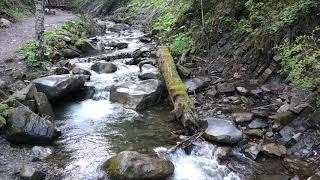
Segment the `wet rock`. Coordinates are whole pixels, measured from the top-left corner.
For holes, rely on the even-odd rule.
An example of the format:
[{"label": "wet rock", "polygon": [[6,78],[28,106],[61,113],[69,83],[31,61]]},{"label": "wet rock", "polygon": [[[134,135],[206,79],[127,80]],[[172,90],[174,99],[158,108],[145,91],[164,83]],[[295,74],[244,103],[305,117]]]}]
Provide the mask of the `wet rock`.
[{"label": "wet rock", "polygon": [[219,147],[215,150],[214,155],[219,161],[223,161],[227,160],[230,156],[231,152],[231,148],[229,147]]},{"label": "wet rock", "polygon": [[152,179],[156,180],[165,179],[174,173],[174,165],[169,161],[156,158],[136,152],[132,151],[124,151],[110,159],[104,164],[104,168],[108,174],[112,179],[125,179],[129,180],[144,179]]},{"label": "wet rock", "polygon": [[285,125],[287,124],[296,118],[296,115],[289,111],[285,112],[280,112],[275,114],[275,115],[269,117],[274,120],[275,123],[281,125]]},{"label": "wet rock", "polygon": [[260,129],[248,129],[250,130],[245,130],[244,133],[245,134],[250,136],[263,137],[264,131],[263,131]]},{"label": "wet rock", "polygon": [[91,54],[95,52],[97,52],[97,48],[96,50],[95,47],[87,40],[79,39],[75,44],[76,48],[79,49],[82,53],[87,54]]},{"label": "wet rock", "polygon": [[128,47],[128,43],[122,42],[116,43],[118,42],[112,42],[107,45],[108,46],[120,49],[124,49]]},{"label": "wet rock", "polygon": [[34,146],[32,149],[32,160],[35,161],[42,161],[49,157],[53,152],[52,153],[52,149],[39,146]]},{"label": "wet rock", "polygon": [[0,18],[0,25],[4,26],[4,27],[8,28],[12,26],[12,23],[8,20],[4,18]]},{"label": "wet rock", "polygon": [[231,93],[235,91],[235,85],[232,83],[220,83],[222,84],[218,84],[217,87],[217,91],[221,94],[227,93]]},{"label": "wet rock", "polygon": [[10,99],[14,99],[18,100],[18,101],[23,103],[24,101],[33,99],[36,93],[37,93],[37,89],[35,85],[32,83],[31,82],[28,86],[21,90],[16,92],[10,96]]},{"label": "wet rock", "polygon": [[235,122],[240,123],[251,121],[253,118],[254,114],[249,112],[236,112],[238,113],[233,113],[232,116],[234,118]]},{"label": "wet rock", "polygon": [[239,92],[241,94],[247,94],[249,91],[244,87],[236,87],[237,92]]},{"label": "wet rock", "polygon": [[139,42],[145,43],[149,43],[153,40],[149,37],[144,36],[139,39],[141,41]]},{"label": "wet rock", "polygon": [[12,115],[7,120],[8,126],[5,130],[5,136],[8,141],[15,144],[48,144],[52,142],[56,138],[61,134],[55,129],[55,128],[53,123],[46,119],[42,118],[33,112],[28,108],[24,106],[20,106],[15,108]]},{"label": "wet rock", "polygon": [[41,92],[45,93],[48,99],[51,100],[53,99],[62,97],[67,95],[78,90],[83,86],[85,82],[86,76],[76,75],[52,75],[54,76],[49,76],[37,79],[33,81],[33,82],[36,86],[39,92]]},{"label": "wet rock", "polygon": [[19,80],[17,81],[11,85],[11,88],[15,91],[19,91],[25,88],[26,86],[26,85],[23,81]]},{"label": "wet rock", "polygon": [[186,79],[188,78],[192,75],[192,71],[189,69],[179,64],[176,64],[176,68],[179,75],[182,79]]},{"label": "wet rock", "polygon": [[268,143],[270,144],[266,144],[262,145],[261,151],[267,154],[268,155],[282,157],[285,155],[286,155],[287,151],[286,147],[282,145],[274,143]]},{"label": "wet rock", "polygon": [[201,77],[199,78],[194,78],[185,80],[184,83],[187,89],[188,93],[200,92],[200,91],[209,86],[209,84],[210,80],[206,78]]},{"label": "wet rock", "polygon": [[0,116],[0,129],[6,125],[6,119],[4,117]]},{"label": "wet rock", "polygon": [[38,114],[39,114],[43,116],[47,116],[54,117],[54,115],[52,107],[46,95],[42,92],[37,92],[35,95],[35,99],[37,106]]},{"label": "wet rock", "polygon": [[314,99],[314,95],[309,93],[308,92],[303,90],[295,89],[292,94],[292,96],[290,105],[289,110],[294,113],[298,114],[302,112],[306,107],[311,106],[311,104]]},{"label": "wet rock", "polygon": [[140,49],[138,49],[134,51],[132,55],[133,58],[136,59],[142,57],[143,51]]},{"label": "wet rock", "polygon": [[57,63],[60,67],[65,67],[69,69],[73,66],[72,65],[69,60],[62,60]]},{"label": "wet rock", "polygon": [[106,63],[98,62],[96,63],[91,66],[91,70],[95,71],[95,72],[100,74],[107,73],[113,73],[117,71],[117,66],[115,64],[111,63]]},{"label": "wet rock", "polygon": [[72,49],[63,49],[61,52],[62,56],[69,59],[70,58],[80,57],[81,56],[80,53]]},{"label": "wet rock", "polygon": [[112,26],[107,28],[107,30],[112,32],[119,33],[122,31],[130,29],[130,26],[126,24],[116,24]]},{"label": "wet rock", "polygon": [[57,67],[56,69],[55,67],[54,74],[59,75],[69,74],[69,69],[65,67]]},{"label": "wet rock", "polygon": [[211,98],[214,98],[217,94],[217,89],[216,91],[215,87],[211,88],[206,92],[206,94],[207,96]]},{"label": "wet rock", "polygon": [[24,165],[21,170],[20,173],[20,175],[21,179],[26,180],[44,180],[46,175],[46,174],[40,171],[37,171],[36,169],[29,165]]},{"label": "wet rock", "polygon": [[249,123],[248,127],[252,129],[256,129],[263,128],[267,127],[268,125],[264,120],[260,119],[255,119],[250,123]]},{"label": "wet rock", "polygon": [[209,140],[212,141],[223,143],[235,143],[239,142],[242,138],[242,133],[230,120],[214,118],[209,118],[208,120],[207,118],[208,126],[204,134],[204,137]]},{"label": "wet rock", "polygon": [[159,69],[149,64],[144,64],[141,68],[139,76],[139,78],[143,80],[152,79],[160,79],[161,75]]},{"label": "wet rock", "polygon": [[261,150],[261,144],[257,144],[255,143],[249,142],[247,146],[244,151],[245,155],[249,157],[254,160],[256,160],[257,157]]},{"label": "wet rock", "polygon": [[141,62],[140,60],[139,65],[140,69],[143,65],[148,64],[155,66],[157,65],[157,63],[156,59],[148,58],[143,58],[145,59],[141,59]]},{"label": "wet rock", "polygon": [[91,76],[91,72],[87,70],[79,68],[80,67],[76,67],[72,69],[72,74],[77,75],[82,75]]},{"label": "wet rock", "polygon": [[314,175],[308,178],[308,180],[319,180],[320,178],[320,171],[318,172]]},{"label": "wet rock", "polygon": [[110,91],[110,101],[115,102],[122,103],[125,107],[133,109],[140,110],[147,108],[158,103],[160,99],[163,92],[163,87],[160,80],[150,79],[149,80],[139,81],[138,82],[124,83],[122,84],[117,86],[113,86]]}]

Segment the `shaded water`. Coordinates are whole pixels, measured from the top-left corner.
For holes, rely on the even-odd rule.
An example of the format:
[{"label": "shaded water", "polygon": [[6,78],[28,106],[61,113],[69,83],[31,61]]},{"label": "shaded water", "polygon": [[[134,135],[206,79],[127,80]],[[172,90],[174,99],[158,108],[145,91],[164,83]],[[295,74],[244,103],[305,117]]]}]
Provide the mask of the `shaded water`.
[{"label": "shaded water", "polygon": [[[94,88],[95,92],[92,98],[79,100],[57,104],[55,109],[58,127],[62,130],[62,136],[57,143],[59,148],[52,161],[60,164],[63,169],[62,179],[83,179],[87,180],[100,179],[106,179],[106,176],[101,169],[102,164],[113,155],[125,150],[132,150],[147,153],[155,151],[161,156],[158,147],[165,147],[175,144],[176,140],[171,137],[171,132],[182,128],[172,119],[174,118],[170,114],[171,107],[167,105],[159,105],[143,112],[138,113],[136,111],[124,108],[122,104],[109,102],[109,90],[112,85],[120,84],[126,82],[134,82],[139,81],[138,76],[139,70],[138,66],[125,64],[125,59],[114,61],[118,68],[117,72],[110,74],[99,74],[92,72],[91,80],[85,84]],[[190,155],[186,155],[183,150],[179,149],[176,153],[166,156],[175,164],[175,170],[174,179],[179,180],[236,179],[233,173],[229,172],[226,167],[218,165],[217,161],[213,155],[214,146],[204,142],[200,142]],[[105,36],[98,37],[99,41],[106,42],[111,40],[130,43],[128,47],[120,52],[131,52],[138,48],[150,48],[151,44],[147,45],[142,43],[137,39],[144,34],[136,30],[129,29],[119,33],[107,32]],[[73,64],[84,69],[90,70],[92,62],[88,62],[88,58],[72,59]],[[106,50],[105,53],[109,54],[120,53],[118,51]],[[111,26],[112,22],[106,24]]]}]

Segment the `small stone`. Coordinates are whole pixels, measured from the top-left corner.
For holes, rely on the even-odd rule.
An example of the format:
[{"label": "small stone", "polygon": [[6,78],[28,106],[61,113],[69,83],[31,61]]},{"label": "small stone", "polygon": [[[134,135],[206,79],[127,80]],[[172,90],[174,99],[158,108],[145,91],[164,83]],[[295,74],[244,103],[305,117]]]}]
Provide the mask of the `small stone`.
[{"label": "small stone", "polygon": [[256,119],[252,121],[248,126],[249,128],[253,129],[264,128],[268,126],[268,124],[262,120],[260,119]]},{"label": "small stone", "polygon": [[289,110],[289,104],[286,103],[280,107],[277,111],[279,113],[288,112]]},{"label": "small stone", "polygon": [[6,119],[4,117],[0,116],[0,129],[6,125]]},{"label": "small stone", "polygon": [[215,88],[214,87],[210,89],[206,92],[206,95],[211,98],[214,98],[216,96],[217,92]]},{"label": "small stone", "polygon": [[236,112],[238,113],[233,113],[232,116],[234,118],[235,122],[239,123],[251,121],[253,118],[254,114],[249,112]]},{"label": "small stone", "polygon": [[260,89],[254,89],[256,90],[251,90],[250,92],[252,95],[257,96],[261,95],[263,91]]},{"label": "small stone", "polygon": [[248,90],[244,87],[236,87],[236,90],[241,94],[247,94],[248,92]]},{"label": "small stone", "polygon": [[12,23],[8,20],[4,18],[0,18],[0,25],[2,25],[6,27],[7,28],[11,27],[12,25]]},{"label": "small stone", "polygon": [[245,131],[244,130],[244,134],[251,136],[262,137],[264,133],[265,132],[260,129],[250,129]]},{"label": "small stone", "polygon": [[65,67],[57,67],[56,69],[55,67],[54,74],[58,75],[69,74],[69,69]]},{"label": "small stone", "polygon": [[20,177],[24,180],[41,180],[45,179],[46,174],[40,171],[38,171],[34,168],[28,165],[27,165],[23,166],[23,167],[20,172]]},{"label": "small stone", "polygon": [[188,91],[188,93],[200,92],[200,91],[209,86],[209,83],[208,83],[210,80],[206,78],[200,77],[198,78],[194,78],[185,80],[184,83]]},{"label": "small stone", "polygon": [[53,153],[51,149],[50,148],[46,148],[38,146],[34,146],[32,149],[32,153],[33,161],[40,161],[44,160],[48,157]]},{"label": "small stone", "polygon": [[218,160],[223,161],[227,160],[230,156],[231,152],[231,148],[229,147],[219,147],[215,150],[214,155]]},{"label": "small stone", "polygon": [[266,136],[270,138],[271,137],[275,134],[274,133],[269,131],[269,132],[266,133]]},{"label": "small stone", "polygon": [[246,149],[244,151],[245,154],[249,157],[254,160],[256,159],[261,150],[261,144],[257,144],[255,143],[249,142]]},{"label": "small stone", "polygon": [[217,87],[217,91],[222,94],[227,93],[231,93],[235,91],[235,85],[232,83],[221,83],[223,84],[218,84]]},{"label": "small stone", "polygon": [[268,143],[270,144],[266,144],[262,145],[262,151],[268,155],[272,155],[276,156],[281,157],[285,155],[286,155],[287,151],[287,150],[285,146],[273,143]]}]

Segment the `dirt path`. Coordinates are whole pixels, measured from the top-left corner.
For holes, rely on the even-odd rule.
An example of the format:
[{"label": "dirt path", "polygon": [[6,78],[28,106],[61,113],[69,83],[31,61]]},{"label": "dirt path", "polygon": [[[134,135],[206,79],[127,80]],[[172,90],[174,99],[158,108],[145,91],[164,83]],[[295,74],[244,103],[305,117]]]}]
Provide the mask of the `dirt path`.
[{"label": "dirt path", "polygon": [[[9,59],[10,59],[21,46],[28,41],[33,40],[35,36],[34,27],[34,17],[30,17],[28,18],[22,19],[21,21],[13,25],[13,27],[6,29],[1,29],[0,32],[0,63],[4,62],[4,60]],[[46,30],[56,28],[60,26],[66,21],[74,18],[76,16],[66,11],[57,10],[55,15],[46,15],[45,18],[45,26]]]}]

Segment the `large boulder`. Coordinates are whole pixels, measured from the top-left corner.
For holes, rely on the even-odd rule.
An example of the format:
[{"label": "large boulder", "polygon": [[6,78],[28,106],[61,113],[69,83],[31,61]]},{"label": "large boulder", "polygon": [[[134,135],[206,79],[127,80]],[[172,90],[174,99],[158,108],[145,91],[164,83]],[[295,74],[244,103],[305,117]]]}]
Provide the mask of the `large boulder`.
[{"label": "large boulder", "polygon": [[139,76],[139,78],[143,80],[152,79],[160,79],[161,75],[159,69],[149,64],[144,64],[141,68]]},{"label": "large boulder", "polygon": [[91,54],[97,52],[97,51],[93,45],[87,40],[79,39],[75,44],[76,47],[83,53],[87,54]]},{"label": "large boulder", "polygon": [[47,116],[54,117],[53,109],[52,108],[51,104],[48,99],[46,95],[42,92],[37,92],[35,95],[35,99],[37,106],[38,114],[42,115],[43,116]]},{"label": "large boulder", "polygon": [[86,76],[76,75],[71,75],[67,74],[69,75],[57,75],[49,76],[37,79],[32,82],[36,85],[38,91],[41,92],[45,93],[48,99],[50,100],[68,95],[69,93],[74,92],[79,90],[83,87],[85,82]]},{"label": "large boulder", "polygon": [[160,80],[150,79],[148,80],[128,83],[124,83],[120,85],[117,86],[113,86],[110,91],[110,101],[115,102],[122,103],[125,107],[133,109],[140,110],[144,109],[148,107],[157,104],[160,99],[163,92],[163,87]]},{"label": "large boulder", "polygon": [[160,159],[136,152],[132,151],[124,151],[109,159],[104,165],[104,169],[112,179],[127,180],[150,180],[148,179],[157,180],[165,179],[174,173],[174,165],[169,161]]},{"label": "large boulder", "polygon": [[113,73],[117,71],[117,66],[115,64],[111,63],[108,63],[98,62],[96,63],[91,66],[91,70],[95,71],[95,72],[100,74],[107,73]]},{"label": "large boulder", "polygon": [[205,129],[204,137],[209,140],[221,143],[235,143],[239,142],[242,138],[242,132],[233,124],[231,120],[222,119],[216,118],[207,118],[208,126],[206,130]]},{"label": "large boulder", "polygon": [[4,133],[7,140],[12,143],[17,144],[35,144],[33,145],[42,144],[48,144],[52,142],[56,138],[60,135],[60,131],[56,130],[54,124],[48,120],[41,117],[34,113],[28,108],[24,106],[20,106],[15,108],[11,116],[7,120],[7,127]]}]

